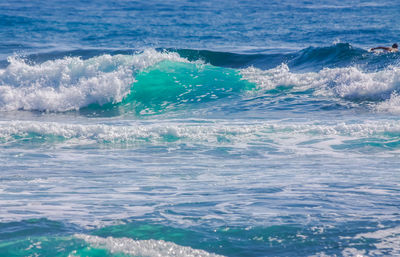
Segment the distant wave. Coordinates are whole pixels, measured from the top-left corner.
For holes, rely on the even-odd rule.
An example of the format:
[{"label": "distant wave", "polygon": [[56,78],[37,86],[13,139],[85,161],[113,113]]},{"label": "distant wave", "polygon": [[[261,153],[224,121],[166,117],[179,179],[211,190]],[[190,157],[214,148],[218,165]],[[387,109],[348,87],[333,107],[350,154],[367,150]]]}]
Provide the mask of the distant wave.
[{"label": "distant wave", "polygon": [[271,69],[283,63],[287,64],[290,68],[296,71],[318,71],[324,68],[333,68],[353,66],[361,66],[365,69],[370,71],[384,68],[390,65],[398,65],[400,60],[400,53],[380,54],[370,53],[367,50],[355,47],[347,43],[338,43],[330,46],[316,47],[309,47],[299,51],[291,53],[261,54],[241,54],[225,52],[219,52],[204,50],[176,49],[167,49],[170,51],[176,51],[181,56],[190,60],[196,60],[200,59],[213,65],[226,67],[239,68],[245,68],[251,66],[262,69]]}]

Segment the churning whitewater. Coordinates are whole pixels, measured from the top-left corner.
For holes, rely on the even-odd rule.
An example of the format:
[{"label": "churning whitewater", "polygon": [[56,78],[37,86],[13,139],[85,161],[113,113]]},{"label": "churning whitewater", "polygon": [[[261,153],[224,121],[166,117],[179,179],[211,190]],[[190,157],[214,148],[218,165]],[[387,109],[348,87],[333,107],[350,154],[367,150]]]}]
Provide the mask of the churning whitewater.
[{"label": "churning whitewater", "polygon": [[[55,112],[75,111],[94,105],[102,106],[128,104],[137,108],[139,104],[152,111],[166,107],[161,105],[179,105],[212,100],[216,101],[227,96],[232,97],[236,94],[248,101],[260,97],[265,97],[266,102],[275,101],[273,93],[269,99],[264,95],[281,88],[287,88],[286,97],[291,98],[293,94],[304,94],[303,98],[328,99],[334,103],[358,106],[364,104],[366,109],[378,111],[397,112],[399,108],[397,91],[400,84],[400,68],[390,65],[382,70],[370,72],[356,66],[341,68],[326,68],[312,72],[298,72],[295,65],[293,73],[285,62],[271,69],[262,69],[251,66],[238,69],[215,67],[202,58],[192,62],[175,52],[150,50],[138,54],[128,55],[102,55],[86,59],[79,57],[69,57],[37,63],[31,63],[18,57],[8,58],[9,65],[0,70],[0,109],[6,111],[25,110]],[[376,59],[375,53],[364,58]],[[343,46],[335,45],[339,50]]]}]

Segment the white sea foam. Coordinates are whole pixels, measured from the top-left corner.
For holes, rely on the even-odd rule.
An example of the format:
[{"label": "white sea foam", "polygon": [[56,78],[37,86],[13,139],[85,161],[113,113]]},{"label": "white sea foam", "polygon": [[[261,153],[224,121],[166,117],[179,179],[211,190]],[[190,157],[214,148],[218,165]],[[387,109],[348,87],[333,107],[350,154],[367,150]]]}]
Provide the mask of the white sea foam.
[{"label": "white sea foam", "polygon": [[127,254],[133,256],[154,257],[152,256],[175,257],[215,257],[222,256],[216,254],[205,252],[207,251],[194,249],[190,247],[182,246],[176,244],[171,242],[167,242],[162,240],[135,240],[128,238],[117,238],[109,237],[105,238],[96,236],[81,234],[76,234],[75,237],[83,240],[88,243],[92,246],[96,248],[104,248],[113,253],[120,253]]},{"label": "white sea foam", "polygon": [[290,72],[289,68],[285,63],[275,68],[267,70],[262,70],[257,68],[251,67],[244,69],[240,72],[244,79],[257,84],[260,89],[264,89],[268,90],[276,88],[277,86],[288,85],[300,87],[310,87],[317,75],[316,73],[295,74]]},{"label": "white sea foam", "polygon": [[308,89],[315,89],[315,95],[333,96],[353,100],[376,100],[378,101],[387,99],[390,94],[400,89],[400,68],[396,67],[390,67],[384,70],[375,72],[365,72],[355,67],[324,69],[318,72],[296,73],[291,72],[285,63],[273,69],[267,70],[262,70],[252,67],[245,69],[241,71],[242,76],[246,79],[257,84],[262,89],[269,90],[281,86],[294,86],[294,91],[300,91]]},{"label": "white sea foam", "polygon": [[[38,137],[42,140],[46,138],[53,142],[58,139],[64,144],[99,144],[110,143],[123,144],[158,143],[173,141],[210,145],[219,144],[246,144],[258,143],[263,140],[271,140],[280,148],[289,147],[294,150],[295,145],[309,145],[328,144],[320,147],[327,147],[345,140],[367,137],[381,138],[391,140],[395,137],[400,135],[400,124],[395,121],[372,121],[356,123],[346,123],[342,122],[329,124],[301,123],[287,123],[268,121],[249,123],[216,120],[204,124],[171,121],[151,123],[127,122],[120,124],[82,124],[51,122],[27,121],[0,121],[0,141],[4,144],[12,143],[19,140],[34,140]],[[308,142],[315,139],[322,139],[314,142]]]},{"label": "white sea foam", "polygon": [[356,239],[365,238],[377,240],[375,244],[376,249],[369,252],[370,255],[377,256],[387,255],[394,256],[400,256],[400,227],[395,227],[393,228],[389,228],[375,231],[375,232],[362,233],[355,236]]},{"label": "white sea foam", "polygon": [[376,109],[377,111],[382,112],[387,112],[395,114],[400,114],[400,97],[397,92],[395,92],[391,94],[390,98],[384,101],[377,104]]},{"label": "white sea foam", "polygon": [[4,69],[0,70],[0,110],[6,111],[13,110],[65,111],[78,109],[96,103],[100,105],[111,102],[116,103],[121,101],[130,91],[134,78],[134,72],[151,66],[163,60],[170,60],[184,62],[188,62],[175,53],[158,52],[154,50],[147,50],[140,54],[134,55],[103,55],[85,60],[78,57],[67,57],[38,64],[31,64],[22,59],[12,56],[8,60],[10,64]]}]

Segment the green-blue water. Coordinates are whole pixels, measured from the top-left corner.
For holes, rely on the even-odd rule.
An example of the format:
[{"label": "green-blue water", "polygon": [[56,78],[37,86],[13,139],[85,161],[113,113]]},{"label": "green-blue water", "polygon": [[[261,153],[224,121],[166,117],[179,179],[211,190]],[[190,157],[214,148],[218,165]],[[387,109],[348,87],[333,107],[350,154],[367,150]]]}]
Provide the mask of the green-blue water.
[{"label": "green-blue water", "polygon": [[50,1],[0,1],[0,167],[0,256],[347,256],[400,256],[400,178],[399,174],[400,132],[400,53],[370,52],[369,48],[381,45],[390,46],[398,40],[399,28],[395,26],[400,7],[396,2],[352,1],[217,1]]}]

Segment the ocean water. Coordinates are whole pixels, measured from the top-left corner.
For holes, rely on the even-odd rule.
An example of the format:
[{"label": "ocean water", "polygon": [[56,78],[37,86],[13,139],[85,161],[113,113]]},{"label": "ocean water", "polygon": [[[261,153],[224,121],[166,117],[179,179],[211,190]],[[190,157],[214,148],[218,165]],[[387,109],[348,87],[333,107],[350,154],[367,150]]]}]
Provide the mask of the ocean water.
[{"label": "ocean water", "polygon": [[400,3],[393,1],[330,0],[320,1],[258,1],[242,0],[198,1],[184,0],[116,1],[0,0],[0,256],[294,256],[400,256],[400,53],[372,53],[367,49],[380,45],[388,46],[400,41],[398,21]]}]

